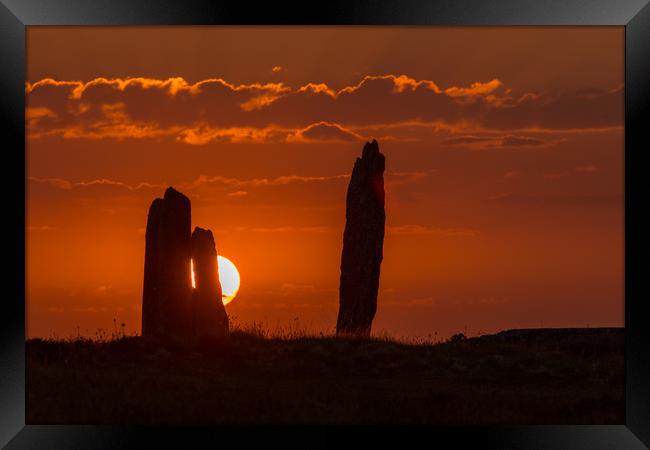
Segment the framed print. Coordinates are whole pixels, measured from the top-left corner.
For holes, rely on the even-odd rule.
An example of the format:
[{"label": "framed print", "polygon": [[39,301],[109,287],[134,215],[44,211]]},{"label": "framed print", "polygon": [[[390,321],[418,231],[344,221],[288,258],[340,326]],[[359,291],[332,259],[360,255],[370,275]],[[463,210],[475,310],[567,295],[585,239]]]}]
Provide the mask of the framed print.
[{"label": "framed print", "polygon": [[650,6],[645,1],[543,2],[329,2],[309,12],[283,3],[255,6],[198,0],[186,2],[26,1],[1,0],[2,84],[7,163],[5,221],[16,249],[3,316],[1,443],[9,448],[197,447],[233,440],[241,445],[255,439],[280,445],[334,445],[359,431],[372,443],[448,442],[452,447],[636,449],[650,446],[650,374],[647,326],[647,213],[643,195],[646,165]]}]

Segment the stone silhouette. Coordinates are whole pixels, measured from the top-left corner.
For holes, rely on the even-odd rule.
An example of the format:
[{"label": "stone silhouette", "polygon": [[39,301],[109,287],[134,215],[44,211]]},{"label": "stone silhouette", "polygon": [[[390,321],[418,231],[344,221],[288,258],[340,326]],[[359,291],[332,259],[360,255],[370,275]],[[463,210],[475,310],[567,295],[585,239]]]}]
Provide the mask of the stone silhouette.
[{"label": "stone silhouette", "polygon": [[383,174],[385,167],[385,156],[380,153],[378,143],[374,140],[364,146],[361,158],[356,159],[347,192],[346,209],[346,223],[344,232],[339,293],[339,310],[337,322],[337,334],[361,336],[369,336],[373,319],[376,313],[380,271],[380,267],[383,257],[383,244],[385,227],[384,190]]},{"label": "stone silhouette", "polygon": [[192,312],[191,304],[192,293],[190,261],[191,253],[190,241],[191,231],[191,201],[183,194],[170,187],[165,191],[164,198],[155,198],[149,209],[146,232],[145,257],[142,314],[142,336],[168,337],[173,336],[182,337],[192,334],[191,326]]},{"label": "stone silhouette", "polygon": [[218,276],[218,264],[216,247],[212,232],[203,228],[195,227],[191,237],[191,252],[194,274],[195,285],[192,304],[193,308],[193,326],[194,334],[198,336],[225,336],[228,332],[228,318],[222,300],[222,291]]}]

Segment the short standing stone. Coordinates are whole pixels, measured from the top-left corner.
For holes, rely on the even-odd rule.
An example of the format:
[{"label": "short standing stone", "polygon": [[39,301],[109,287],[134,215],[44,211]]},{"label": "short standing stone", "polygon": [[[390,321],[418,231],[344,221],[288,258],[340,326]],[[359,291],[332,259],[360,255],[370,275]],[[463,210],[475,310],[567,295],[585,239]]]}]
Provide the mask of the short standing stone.
[{"label": "short standing stone", "polygon": [[373,319],[377,308],[377,298],[381,263],[383,258],[383,245],[385,225],[384,192],[384,184],[383,175],[385,167],[385,157],[379,150],[378,143],[374,140],[365,144],[361,157],[356,160],[348,187],[346,205],[346,223],[344,233],[339,294],[339,310],[337,322],[337,334],[343,334],[361,336],[369,336]]},{"label": "short standing stone", "polygon": [[193,322],[194,334],[198,336],[223,336],[227,334],[229,325],[227,316],[222,299],[222,291],[218,275],[218,264],[216,247],[212,231],[196,227],[191,235],[191,251],[194,273],[195,286],[193,296]]},{"label": "short standing stone", "polygon": [[149,210],[146,232],[145,257],[142,314],[142,335],[163,337],[178,336],[187,336],[191,334],[191,299],[192,293],[190,264],[191,208],[190,200],[183,194],[170,187],[166,191],[162,199],[158,198],[153,201]]}]

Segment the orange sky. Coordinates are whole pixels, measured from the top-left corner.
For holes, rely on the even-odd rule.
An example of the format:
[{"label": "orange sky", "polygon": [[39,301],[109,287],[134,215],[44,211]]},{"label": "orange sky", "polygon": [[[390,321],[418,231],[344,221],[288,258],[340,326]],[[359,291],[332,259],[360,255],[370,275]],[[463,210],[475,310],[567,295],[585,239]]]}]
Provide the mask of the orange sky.
[{"label": "orange sky", "polygon": [[385,156],[387,225],[378,306],[373,332],[405,336],[490,332],[512,327],[623,326],[623,131],[624,31],[622,27],[466,28],[391,27],[141,27],[137,28],[27,27],[27,329],[29,337],[86,334],[124,322],[128,332],[139,332],[146,216],[150,202],[172,184],[192,200],[193,224],[214,230],[218,252],[232,260],[240,270],[242,283],[239,295],[226,309],[235,322],[261,321],[271,328],[298,324],[312,330],[334,331],[338,302],[338,283],[348,177],[365,140],[376,137]]}]

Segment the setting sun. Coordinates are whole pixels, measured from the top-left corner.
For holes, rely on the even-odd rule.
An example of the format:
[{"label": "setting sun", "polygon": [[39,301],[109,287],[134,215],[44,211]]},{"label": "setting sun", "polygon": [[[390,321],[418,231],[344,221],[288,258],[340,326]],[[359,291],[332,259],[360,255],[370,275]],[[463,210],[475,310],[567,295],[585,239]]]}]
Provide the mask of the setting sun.
[{"label": "setting sun", "polygon": [[219,254],[218,259],[218,274],[222,289],[222,298],[224,305],[230,303],[237,295],[240,285],[240,274],[233,262]]},{"label": "setting sun", "polygon": [[[218,254],[218,275],[222,290],[222,300],[224,305],[226,305],[232,301],[237,295],[240,285],[240,274],[233,262],[226,258]],[[191,275],[192,287],[196,289],[196,285],[194,272],[193,261],[191,261]]]}]

